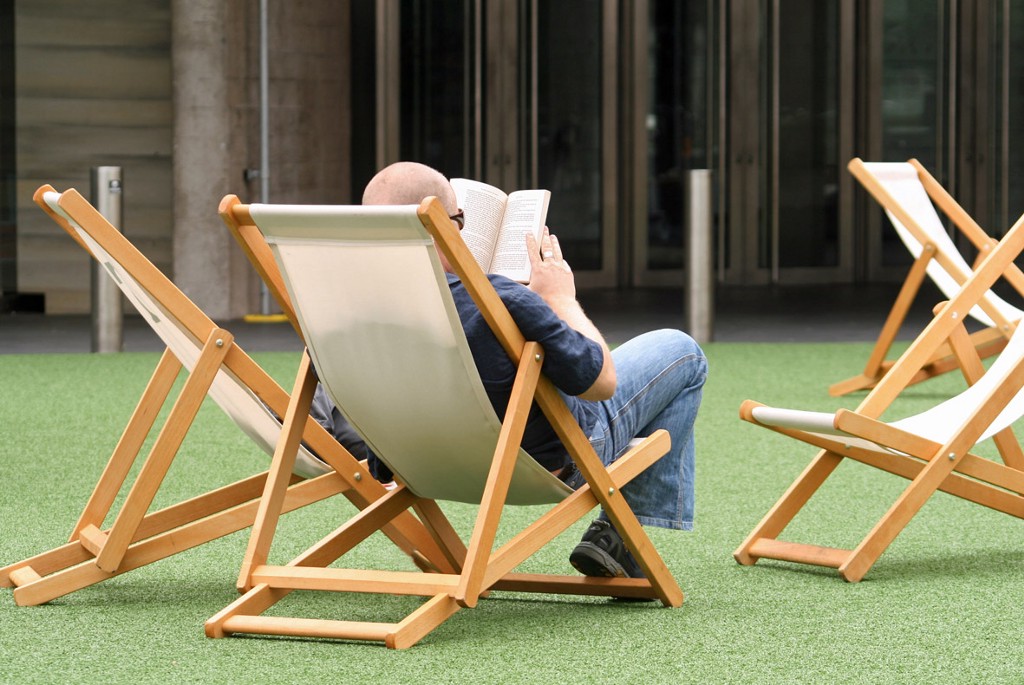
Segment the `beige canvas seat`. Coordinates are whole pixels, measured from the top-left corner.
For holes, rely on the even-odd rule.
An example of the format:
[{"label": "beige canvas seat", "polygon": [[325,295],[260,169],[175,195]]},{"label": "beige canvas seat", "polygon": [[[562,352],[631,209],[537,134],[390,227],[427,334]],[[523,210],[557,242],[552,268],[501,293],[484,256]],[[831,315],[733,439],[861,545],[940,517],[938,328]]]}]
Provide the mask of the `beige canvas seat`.
[{"label": "beige canvas seat", "polygon": [[[0,586],[14,586],[14,600],[21,605],[38,604],[241,529],[252,524],[266,480],[266,471],[172,506],[147,513],[164,478],[205,397],[210,397],[252,441],[268,454],[274,453],[289,400],[288,394],[235,343],[230,332],[217,326],[74,189],[61,193],[45,185],[35,195],[36,202],[109,273],[125,295],[167,347],[66,545],[0,568]],[[359,508],[378,500],[385,492],[362,465],[312,419],[300,426],[303,441],[290,474],[283,510],[291,510],[342,492]],[[385,531],[420,564],[431,568],[431,558],[447,568],[440,550],[420,523],[409,515]],[[150,435],[156,438],[129,488],[124,483]],[[175,399],[170,396],[182,369],[186,377]],[[153,427],[164,406],[171,407],[161,427]],[[121,490],[128,490],[116,513],[110,511]]]},{"label": "beige canvas seat", "polygon": [[[427,200],[419,207],[349,207],[228,204],[239,224],[259,227],[271,248],[316,373],[333,400],[396,475],[399,485],[372,507],[354,517],[286,565],[268,564],[285,478],[295,458],[296,437],[275,454],[261,514],[253,529],[238,585],[247,593],[206,622],[207,634],[216,638],[239,632],[381,641],[393,649],[412,646],[462,607],[472,607],[491,590],[502,590],[656,598],[667,606],[680,606],[683,594],[618,490],[667,451],[669,436],[662,430],[638,443],[609,469],[603,466],[556,389],[542,376],[544,352],[537,343],[525,340],[438,202]],[[648,576],[642,579],[597,579],[575,575],[516,573],[516,567],[601,503]],[[420,573],[344,567],[344,555],[370,533],[410,508],[418,512],[447,552],[455,570],[448,573]],[[434,245],[436,240],[519,370],[504,421],[499,421],[480,381]],[[395,621],[284,617],[279,607],[272,616],[263,613],[295,589],[419,596],[427,599],[410,613]],[[535,400],[546,414],[589,484],[572,492],[519,448],[527,412]],[[530,524],[495,549],[498,524],[506,505],[544,505]],[[447,500],[480,505],[468,543],[460,538],[437,502]],[[284,430],[291,433],[307,413],[315,382],[312,372],[299,373],[292,396],[296,411]]]},{"label": "beige canvas seat", "polygon": [[[846,580],[858,582],[937,489],[1020,518],[1024,518],[1024,455],[1010,425],[1024,414],[1024,330],[1017,325],[1007,345],[986,372],[963,324],[965,314],[984,298],[997,278],[1011,267],[1024,246],[1024,222],[1022,218],[988,255],[950,300],[941,307],[930,324],[882,378],[856,410],[841,410],[833,414],[771,407],[749,400],[739,409],[742,419],[821,449],[818,454],[735,552],[736,561],[748,565],[765,558],[837,568]],[[853,550],[781,540],[779,536],[842,461],[851,459],[911,480],[910,484]],[[970,386],[963,392],[915,415],[885,422],[878,418],[944,343],[949,345]],[[986,439],[993,438],[1004,463],[977,456],[975,446]]]},{"label": "beige canvas seat", "polygon": [[[890,311],[862,373],[831,385],[830,395],[839,396],[873,387],[894,363],[886,357],[925,278],[930,279],[946,298],[953,297],[973,271],[973,266],[966,261],[945,228],[941,216],[945,217],[979,251],[979,262],[997,243],[985,232],[917,160],[900,163],[865,162],[855,157],[847,166],[852,174],[882,207],[901,240],[915,260]],[[989,289],[967,313],[978,325],[978,329],[971,333],[971,342],[982,358],[999,353],[1024,312]],[[957,365],[948,345],[942,345],[907,383],[913,384],[955,369]],[[1024,274],[1014,265],[1002,275],[1018,293],[1024,294]]]}]

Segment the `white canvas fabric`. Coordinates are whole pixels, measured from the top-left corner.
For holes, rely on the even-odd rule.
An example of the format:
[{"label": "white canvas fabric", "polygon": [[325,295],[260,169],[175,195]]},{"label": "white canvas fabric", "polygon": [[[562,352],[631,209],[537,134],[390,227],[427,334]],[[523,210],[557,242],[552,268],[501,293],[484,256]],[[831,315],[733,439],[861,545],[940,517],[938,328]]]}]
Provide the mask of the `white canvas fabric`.
[{"label": "white canvas fabric", "polygon": [[[1012,369],[1024,356],[1024,326],[1018,326],[1007,345],[980,380],[957,395],[921,413],[890,422],[892,426],[941,444],[946,443],[963,425],[980,405],[1005,379]],[[851,441],[855,438],[834,427],[834,414],[830,413],[766,407],[754,407],[752,414],[755,420],[762,424],[795,429],[822,435],[845,436]],[[991,437],[1013,423],[1024,414],[1024,390],[1021,390],[1006,406],[994,421],[985,429],[978,442]],[[857,441],[858,446],[884,449],[867,441]]]},{"label": "white canvas fabric", "polygon": [[[374,451],[414,493],[422,497],[476,503],[480,502],[501,426],[479,377],[433,243],[417,216],[417,207],[269,205],[252,204],[249,213],[265,235],[279,265],[320,381],[339,408],[366,440]],[[521,449],[506,502],[513,504],[557,503],[571,491]]]},{"label": "white canvas fabric", "polygon": [[[58,204],[60,193],[48,192],[43,195],[46,203],[73,227],[97,260],[109,274],[129,301],[162,341],[189,372],[193,370],[202,350],[203,341],[198,340],[177,320],[97,242],[62,210]],[[273,454],[282,424],[257,397],[232,374],[222,368],[217,373],[208,394],[239,428],[269,455]],[[294,471],[304,477],[313,477],[329,472],[329,467],[311,454],[305,447],[301,447]]]},{"label": "white canvas fabric", "polygon": [[[904,209],[942,253],[955,265],[959,272],[960,282],[937,260],[931,260],[925,268],[929,277],[947,298],[953,298],[960,289],[959,283],[971,275],[972,269],[957,248],[947,232],[913,165],[903,162],[897,163],[865,162],[864,166]],[[912,233],[889,209],[885,212],[900,238],[914,258],[919,257],[924,247]],[[1024,316],[1024,312],[989,291],[984,298],[1009,321],[1016,322]],[[970,309],[970,316],[987,326],[995,325],[991,318],[978,306]]]}]

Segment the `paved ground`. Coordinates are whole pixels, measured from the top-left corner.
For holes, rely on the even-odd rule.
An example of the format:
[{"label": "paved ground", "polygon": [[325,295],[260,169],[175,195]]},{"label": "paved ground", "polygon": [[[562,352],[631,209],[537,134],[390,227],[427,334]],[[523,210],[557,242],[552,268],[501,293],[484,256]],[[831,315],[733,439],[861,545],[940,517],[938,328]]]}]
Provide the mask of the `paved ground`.
[{"label": "paved ground", "polygon": [[[895,296],[898,286],[829,286],[725,288],[716,293],[713,341],[722,342],[874,341]],[[643,331],[663,327],[686,328],[685,301],[681,289],[640,289],[627,291],[606,290],[583,292],[580,297],[586,311],[613,345]],[[88,315],[64,316],[24,313],[0,314],[0,354],[66,352],[89,352],[91,348],[91,319]],[[240,345],[248,351],[299,350],[300,343],[288,323],[219,322],[234,334]],[[129,351],[159,351],[163,346],[145,323],[137,315],[124,318],[124,350]],[[929,320],[931,306],[940,299],[932,290],[920,295],[900,337],[913,337]]]}]

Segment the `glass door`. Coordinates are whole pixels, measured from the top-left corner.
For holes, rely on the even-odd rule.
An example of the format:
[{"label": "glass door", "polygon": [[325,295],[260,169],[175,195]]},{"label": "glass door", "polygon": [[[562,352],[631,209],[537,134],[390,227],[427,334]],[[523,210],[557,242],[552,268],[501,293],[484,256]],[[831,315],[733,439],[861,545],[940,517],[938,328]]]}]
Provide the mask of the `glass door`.
[{"label": "glass door", "polygon": [[1010,226],[1024,211],[1024,120],[1024,0],[1002,3],[1004,15],[999,18],[1000,38],[1003,47],[1000,62],[1002,73],[997,85],[1004,98],[999,109],[1001,118],[999,146],[1001,165],[1001,174],[997,207],[1000,211],[1000,226]]},{"label": "glass door", "polygon": [[977,179],[974,185],[980,195],[975,204],[975,218],[995,237],[1001,236],[1024,212],[1024,144],[1024,45],[1024,0],[1001,0],[976,5],[977,41],[981,54],[977,58],[980,67],[976,69],[978,80],[987,86],[979,92],[975,125],[979,142],[979,154],[969,160],[974,166]]},{"label": "glass door", "polygon": [[628,224],[634,227],[632,269],[634,285],[682,285],[686,246],[687,182],[691,170],[717,170],[718,92],[716,74],[719,44],[719,3],[710,1],[678,2],[671,0],[642,0],[632,4],[632,77],[628,88],[632,158]]},{"label": "glass door", "polygon": [[9,306],[7,299],[13,297],[17,287],[16,259],[17,235],[16,163],[15,144],[15,81],[14,2],[0,3],[0,314]]},{"label": "glass door", "polygon": [[[869,39],[865,49],[871,57],[864,75],[867,96],[864,117],[866,134],[865,155],[880,161],[920,160],[979,224],[993,236],[1000,237],[1024,210],[1024,191],[1016,181],[1024,170],[1024,157],[1017,142],[1024,134],[1024,10],[1024,0],[871,0],[866,13]],[[866,271],[872,280],[902,278],[911,259],[879,209],[867,201],[863,215],[870,246]],[[964,238],[957,243],[969,259],[975,251]]]},{"label": "glass door", "polygon": [[529,63],[528,83],[534,83],[531,106],[522,112],[519,121],[523,129],[521,158],[531,164],[524,175],[524,183],[550,189],[552,194],[548,223],[559,239],[581,287],[614,285],[619,267],[616,229],[617,193],[617,2],[606,0],[579,0],[555,2],[530,1],[529,53],[536,56]]},{"label": "glass door", "polygon": [[[866,67],[860,75],[863,98],[859,105],[865,134],[856,154],[869,161],[905,161],[915,157],[941,182],[953,192],[955,181],[950,148],[956,137],[951,106],[956,74],[948,67],[956,52],[958,23],[950,21],[948,0],[868,0],[862,13],[865,41],[861,47],[866,57],[862,62]],[[866,238],[863,271],[869,281],[898,280],[904,277],[911,258],[877,204],[861,191],[858,208]]]},{"label": "glass door", "polygon": [[399,82],[401,86],[398,96],[399,155],[402,160],[416,160],[434,167],[451,177],[472,176],[478,168],[476,154],[479,144],[475,131],[476,117],[473,88],[479,68],[479,44],[478,3],[471,0],[401,0],[399,30]]},{"label": "glass door", "polygon": [[[582,287],[616,283],[617,149],[616,131],[617,3],[613,0],[567,0],[553,4],[531,0],[375,0],[372,7],[362,3],[362,25],[372,18],[374,41],[361,37],[353,46],[373,58],[374,71],[354,68],[363,93],[373,88],[372,104],[352,117],[375,121],[374,169],[399,159],[424,162],[451,176],[464,176],[488,182],[508,192],[529,187],[543,187],[553,191],[547,224],[557,233]],[[366,139],[352,142],[365,161],[371,150]]]},{"label": "glass door", "polygon": [[851,214],[851,184],[844,166],[853,150],[853,40],[854,0],[827,0],[799,3],[776,0],[731,0],[724,20],[729,42],[724,58],[728,63],[723,87],[724,135],[725,281],[739,283],[784,283],[852,281],[854,262],[854,241]]},{"label": "glass door", "polygon": [[850,281],[853,270],[853,235],[849,201],[851,186],[845,166],[852,152],[853,132],[852,32],[843,28],[852,25],[853,1],[831,0],[811,3],[771,2],[769,20],[771,53],[770,96],[765,99],[769,166],[769,218],[770,269],[772,282]]}]

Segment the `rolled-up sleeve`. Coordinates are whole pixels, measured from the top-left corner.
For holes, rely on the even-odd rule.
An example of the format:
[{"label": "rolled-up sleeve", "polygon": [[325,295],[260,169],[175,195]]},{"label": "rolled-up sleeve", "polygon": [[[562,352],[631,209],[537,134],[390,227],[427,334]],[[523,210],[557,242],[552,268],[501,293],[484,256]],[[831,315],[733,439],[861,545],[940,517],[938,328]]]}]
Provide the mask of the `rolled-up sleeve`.
[{"label": "rolled-up sleeve", "polygon": [[569,395],[578,395],[589,389],[599,377],[604,361],[603,349],[599,344],[567,325],[537,294],[520,284],[495,276],[492,281],[524,336],[541,344],[545,352],[543,372],[561,391]]}]

